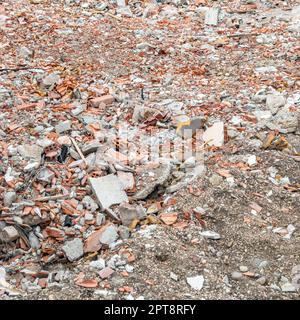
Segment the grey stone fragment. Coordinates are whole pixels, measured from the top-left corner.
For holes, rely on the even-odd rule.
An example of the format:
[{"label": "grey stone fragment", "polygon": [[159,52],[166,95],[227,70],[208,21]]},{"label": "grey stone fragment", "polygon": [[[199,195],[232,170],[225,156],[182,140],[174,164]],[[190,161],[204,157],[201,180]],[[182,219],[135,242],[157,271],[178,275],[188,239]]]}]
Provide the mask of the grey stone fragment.
[{"label": "grey stone fragment", "polygon": [[175,281],[178,281],[179,279],[178,275],[174,274],[176,273],[170,272],[170,278]]},{"label": "grey stone fragment", "polygon": [[217,174],[213,174],[209,179],[210,184],[213,186],[218,186],[223,182],[223,178],[219,175]]},{"label": "grey stone fragment", "polygon": [[69,273],[69,272],[63,270],[59,270],[56,274],[54,279],[56,280],[54,281],[60,282],[66,279],[67,277],[68,279]]},{"label": "grey stone fragment", "polygon": [[0,241],[7,242],[11,242],[19,238],[19,234],[17,229],[13,226],[7,226],[3,228],[1,232],[0,230]]},{"label": "grey stone fragment", "polygon": [[263,67],[259,67],[255,68],[255,71],[258,73],[264,73],[262,74],[277,72],[277,68],[273,66],[265,66]]},{"label": "grey stone fragment", "polygon": [[300,274],[300,265],[297,265],[293,266],[292,270],[292,274]]},{"label": "grey stone fragment", "polygon": [[28,292],[32,293],[41,291],[43,289],[40,286],[34,283],[28,283],[25,287],[24,289]]},{"label": "grey stone fragment", "polygon": [[98,208],[98,204],[89,196],[85,196],[82,201],[83,206],[87,209],[92,213],[96,211]]},{"label": "grey stone fragment", "polygon": [[107,266],[113,269],[116,269],[121,266],[125,266],[126,265],[126,261],[123,259],[122,258],[120,255],[116,254],[117,255],[113,255],[107,262]]},{"label": "grey stone fragment", "polygon": [[80,155],[72,148],[69,149],[70,155],[71,157],[76,160],[81,160]]},{"label": "grey stone fragment", "polygon": [[60,81],[60,77],[59,75],[55,73],[52,73],[48,75],[44,78],[43,77],[42,84],[41,82],[42,87],[46,88],[50,88],[56,84]]},{"label": "grey stone fragment", "polygon": [[191,277],[187,277],[187,282],[191,287],[192,289],[197,290],[201,290],[203,287],[204,282],[204,278],[201,274],[200,276]]},{"label": "grey stone fragment", "polygon": [[125,7],[126,5],[126,1],[124,0],[117,0],[117,5],[120,7]]},{"label": "grey stone fragment", "polygon": [[41,246],[40,242],[38,238],[34,233],[35,232],[30,232],[28,237],[30,244],[30,246],[34,249],[39,249]]},{"label": "grey stone fragment", "polygon": [[43,148],[44,149],[53,145],[55,143],[51,140],[46,138],[42,139],[38,139],[37,141],[37,145]]},{"label": "grey stone fragment", "polygon": [[205,18],[205,24],[210,25],[216,26],[218,23],[219,8],[210,8],[206,11]]},{"label": "grey stone fragment", "polygon": [[86,213],[84,217],[84,220],[87,221],[92,221],[94,218],[93,214],[89,213]]},{"label": "grey stone fragment", "polygon": [[17,197],[17,196],[16,192],[10,191],[11,192],[6,192],[4,195],[4,200],[3,198],[4,205],[5,207],[9,207],[13,204],[12,203],[16,201]]},{"label": "grey stone fragment", "polygon": [[24,158],[32,159],[38,162],[42,161],[41,160],[41,156],[43,152],[43,148],[39,147],[41,146],[25,144],[24,145],[18,146],[18,151],[20,155]]},{"label": "grey stone fragment", "polygon": [[85,155],[89,155],[88,154],[98,151],[96,150],[101,147],[101,145],[98,140],[93,140],[91,141],[85,145],[84,145],[82,149],[82,153]]},{"label": "grey stone fragment", "polygon": [[22,57],[26,59],[27,59],[33,56],[33,51],[24,46],[21,46],[18,51],[18,54]]},{"label": "grey stone fragment", "polygon": [[38,162],[31,162],[27,164],[24,168],[24,172],[30,172],[36,169],[40,166],[40,163]]},{"label": "grey stone fragment", "polygon": [[297,131],[299,123],[298,116],[299,115],[295,112],[291,112],[288,107],[283,107],[274,117],[270,122],[266,124],[269,129],[272,130],[277,130],[281,133],[292,133]]},{"label": "grey stone fragment", "polygon": [[104,224],[105,220],[105,215],[101,213],[97,213],[96,218],[96,225],[99,226],[103,224]]},{"label": "grey stone fragment", "polygon": [[78,116],[80,114],[84,111],[85,111],[86,107],[83,105],[77,105],[76,108],[75,108],[71,110],[71,114],[74,116]]},{"label": "grey stone fragment", "polygon": [[18,148],[13,146],[14,145],[9,145],[7,149],[8,154],[9,156],[13,156],[17,155],[18,151]]},{"label": "grey stone fragment", "polygon": [[298,274],[292,278],[292,283],[298,291],[300,288],[300,274]]},{"label": "grey stone fragment", "polygon": [[55,175],[54,172],[46,168],[43,168],[39,173],[37,177],[38,180],[46,183],[51,183],[52,179],[54,176]]},{"label": "grey stone fragment", "polygon": [[117,176],[111,174],[106,176],[98,178],[89,178],[89,182],[94,193],[98,201],[102,208],[103,209],[108,209],[111,205],[115,204],[119,204],[123,202],[128,202],[128,198],[125,192],[122,188],[123,188],[121,183]]},{"label": "grey stone fragment", "polygon": [[106,264],[105,265],[105,260],[101,258],[100,259],[93,261],[90,262],[89,267],[92,269],[101,270],[105,268]]},{"label": "grey stone fragment", "polygon": [[119,226],[118,230],[120,238],[124,240],[129,238],[130,236],[130,229],[127,227],[122,225],[120,226]]},{"label": "grey stone fragment", "polygon": [[2,230],[6,227],[6,223],[4,221],[0,221],[0,233],[1,231]]},{"label": "grey stone fragment", "polygon": [[243,272],[247,272],[248,271],[248,267],[247,266],[243,266],[243,265],[239,267],[240,271]]},{"label": "grey stone fragment", "polygon": [[118,235],[117,228],[115,225],[108,225],[110,226],[106,227],[104,231],[100,234],[99,239],[100,243],[104,244],[109,245],[116,241],[118,239]]},{"label": "grey stone fragment", "polygon": [[277,38],[275,34],[264,34],[260,35],[256,37],[256,41],[259,43],[266,44],[272,44],[276,42]]},{"label": "grey stone fragment", "polygon": [[264,276],[263,276],[259,278],[255,281],[261,285],[265,285],[267,281],[266,277]]},{"label": "grey stone fragment", "polygon": [[243,278],[243,274],[240,272],[234,271],[233,273],[232,271],[231,278],[234,280],[241,280]]},{"label": "grey stone fragment", "polygon": [[280,107],[284,106],[284,105],[286,101],[285,97],[279,94],[269,94],[271,95],[267,95],[266,101],[266,105],[271,112],[273,116],[274,115],[275,115]]},{"label": "grey stone fragment", "polygon": [[59,123],[55,126],[56,133],[60,134],[61,133],[68,131],[71,129],[71,121],[67,120],[65,121],[63,121]]},{"label": "grey stone fragment", "polygon": [[62,248],[62,250],[66,255],[69,261],[73,262],[73,261],[77,260],[82,257],[84,253],[83,248],[83,243],[81,239],[77,238],[76,239],[69,241],[68,240]]},{"label": "grey stone fragment", "polygon": [[208,239],[217,240],[221,238],[219,234],[213,231],[205,230],[207,231],[200,232],[200,236],[201,235],[206,238]]},{"label": "grey stone fragment", "polygon": [[281,287],[281,290],[284,292],[296,292],[297,290],[297,289],[292,283],[288,282],[284,283]]},{"label": "grey stone fragment", "polygon": [[196,164],[196,158],[194,157],[190,157],[184,161],[184,163],[179,167],[182,169],[190,168],[194,168]]},{"label": "grey stone fragment", "polygon": [[259,102],[260,103],[265,102],[267,97],[266,93],[264,89],[261,89],[263,90],[259,90],[254,96],[253,99],[255,102]]},{"label": "grey stone fragment", "polygon": [[143,219],[146,217],[146,213],[143,207],[141,206],[134,206],[127,203],[122,203],[119,207],[119,215],[123,225],[128,226],[129,226],[134,219],[142,220]]},{"label": "grey stone fragment", "polygon": [[162,164],[162,172],[160,176],[155,182],[151,183],[147,186],[141,190],[136,193],[133,197],[134,200],[142,200],[148,197],[155,189],[157,187],[164,185],[166,181],[167,181],[171,174],[172,166],[169,164]]},{"label": "grey stone fragment", "polygon": [[253,267],[258,269],[262,269],[266,267],[267,267],[268,263],[269,262],[260,258],[254,258],[252,261],[252,265]]}]

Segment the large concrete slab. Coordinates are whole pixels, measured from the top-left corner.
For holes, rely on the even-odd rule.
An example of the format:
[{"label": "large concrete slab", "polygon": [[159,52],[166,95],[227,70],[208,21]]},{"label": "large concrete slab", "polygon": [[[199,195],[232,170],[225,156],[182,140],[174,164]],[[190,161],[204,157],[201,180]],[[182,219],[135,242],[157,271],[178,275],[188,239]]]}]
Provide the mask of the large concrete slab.
[{"label": "large concrete slab", "polygon": [[115,204],[119,204],[123,202],[128,202],[128,198],[124,190],[123,191],[123,186],[121,182],[117,176],[111,174],[106,176],[98,178],[89,178],[89,182],[95,195],[97,199],[99,204],[101,205],[102,209],[108,209],[111,205]]}]

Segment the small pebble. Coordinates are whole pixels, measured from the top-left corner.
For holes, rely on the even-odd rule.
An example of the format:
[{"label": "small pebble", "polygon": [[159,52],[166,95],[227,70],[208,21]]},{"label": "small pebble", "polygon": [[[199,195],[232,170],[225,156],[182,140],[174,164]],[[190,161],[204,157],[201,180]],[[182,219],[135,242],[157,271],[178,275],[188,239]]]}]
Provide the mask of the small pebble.
[{"label": "small pebble", "polygon": [[247,272],[248,271],[248,267],[246,266],[240,266],[239,268],[241,272]]},{"label": "small pebble", "polygon": [[233,273],[232,271],[231,278],[234,280],[241,280],[243,278],[243,274],[240,272],[234,271]]}]

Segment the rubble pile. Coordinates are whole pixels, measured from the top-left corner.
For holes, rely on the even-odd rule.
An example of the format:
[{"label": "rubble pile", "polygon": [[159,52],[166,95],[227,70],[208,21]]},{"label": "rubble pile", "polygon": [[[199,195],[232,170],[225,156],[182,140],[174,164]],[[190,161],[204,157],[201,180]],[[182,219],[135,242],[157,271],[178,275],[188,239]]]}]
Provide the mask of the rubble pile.
[{"label": "rubble pile", "polygon": [[[290,278],[280,273],[268,279],[261,264],[233,266],[221,257],[223,253],[217,246],[227,238],[215,215],[236,210],[231,202],[221,204],[227,196],[242,200],[238,208],[242,220],[234,220],[252,233],[267,235],[275,242],[299,245],[300,135],[300,75],[299,66],[300,8],[296,1],[201,1],[165,1],[23,0],[18,2],[7,0],[0,4],[1,57],[0,68],[0,297],[13,298],[45,293],[49,298],[55,291],[93,290],[94,297],[135,299],[154,298],[143,286],[155,286],[155,281],[139,270],[138,275],[145,278],[143,285],[135,285],[131,278],[149,257],[138,256],[138,249],[163,264],[170,259],[170,253],[161,253],[154,240],[167,248],[169,232],[175,232],[177,241],[183,237],[181,250],[195,250],[191,255],[204,266],[191,272],[167,272],[175,298],[192,297],[216,287],[228,294],[234,290],[228,279],[241,286],[248,278],[272,293],[298,295],[300,267],[292,262]],[[205,273],[205,254],[211,254],[228,269],[209,281]],[[269,212],[280,196],[283,201],[274,220]],[[291,262],[299,260],[299,252],[294,252]],[[240,294],[236,298],[246,298],[248,293]],[[206,298],[220,297],[219,292]]]}]

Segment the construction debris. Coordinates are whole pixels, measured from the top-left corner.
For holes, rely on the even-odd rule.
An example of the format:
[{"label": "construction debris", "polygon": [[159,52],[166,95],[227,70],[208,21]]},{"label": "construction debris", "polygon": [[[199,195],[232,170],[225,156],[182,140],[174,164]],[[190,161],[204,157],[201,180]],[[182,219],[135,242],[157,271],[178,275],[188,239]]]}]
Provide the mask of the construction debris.
[{"label": "construction debris", "polygon": [[116,175],[111,174],[100,178],[89,178],[89,182],[94,193],[98,201],[102,208],[102,209],[106,209],[115,204],[119,204],[123,202],[128,202],[127,196],[123,189],[123,185]]},{"label": "construction debris", "polygon": [[187,277],[187,282],[191,287],[192,289],[197,290],[201,290],[203,287],[204,282],[204,278],[201,274],[200,276],[191,277]]},{"label": "construction debris", "polygon": [[300,289],[298,272],[300,172],[300,109],[299,72],[296,67],[299,60],[299,3],[295,1],[184,1],[80,0],[51,1],[45,0],[9,1],[0,4],[1,53],[0,74],[0,299],[13,299],[24,294],[27,299],[81,299],[87,297],[94,299],[223,299],[297,299]]},{"label": "construction debris", "polygon": [[73,262],[73,261],[77,260],[82,257],[84,253],[83,248],[83,244],[81,240],[77,238],[76,239],[66,242],[64,246],[63,245],[62,250],[66,255],[69,261]]},{"label": "construction debris", "polygon": [[206,11],[205,18],[205,24],[210,25],[217,26],[218,22],[219,8],[210,8]]},{"label": "construction debris", "polygon": [[203,137],[204,142],[211,146],[221,147],[224,143],[224,126],[223,122],[219,122],[215,123],[205,131],[204,130]]}]

